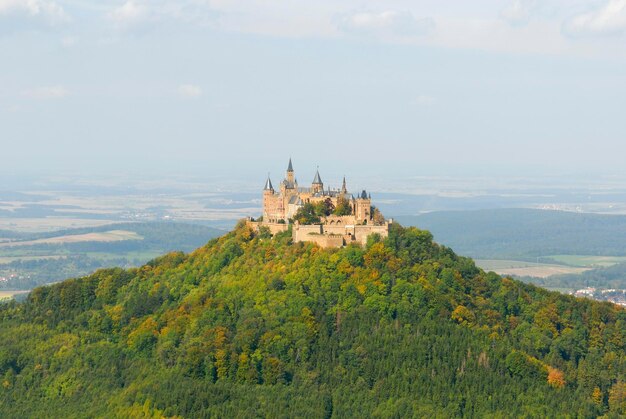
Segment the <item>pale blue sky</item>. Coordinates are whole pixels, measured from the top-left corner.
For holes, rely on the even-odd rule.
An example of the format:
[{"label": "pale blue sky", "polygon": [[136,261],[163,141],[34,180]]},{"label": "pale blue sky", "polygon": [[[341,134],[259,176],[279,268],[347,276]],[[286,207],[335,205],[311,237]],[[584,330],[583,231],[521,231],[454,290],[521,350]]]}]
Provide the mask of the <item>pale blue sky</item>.
[{"label": "pale blue sky", "polygon": [[148,170],[210,172],[282,172],[289,156],[308,172],[318,163],[330,173],[340,173],[348,162],[354,171],[389,170],[399,173],[462,172],[625,172],[626,141],[626,0],[404,1],[153,0],[149,1],[0,0],[0,172],[30,169],[98,171]]}]

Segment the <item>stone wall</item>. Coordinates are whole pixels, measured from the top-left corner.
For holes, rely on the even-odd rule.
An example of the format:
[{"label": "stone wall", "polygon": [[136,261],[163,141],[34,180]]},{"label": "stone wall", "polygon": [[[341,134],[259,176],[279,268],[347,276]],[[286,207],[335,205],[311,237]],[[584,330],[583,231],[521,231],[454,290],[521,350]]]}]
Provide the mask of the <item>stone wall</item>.
[{"label": "stone wall", "polygon": [[[323,247],[340,247],[345,244],[356,243],[364,246],[367,242],[368,236],[372,234],[378,234],[383,238],[388,237],[389,223],[380,226],[368,225],[360,225],[348,224],[344,225],[340,224],[304,225],[295,224],[293,227],[293,242],[307,241],[314,242]],[[355,217],[346,216],[336,218],[344,218],[346,222]]]},{"label": "stone wall", "polygon": [[288,224],[281,223],[259,222],[248,220],[246,224],[255,231],[259,232],[259,227],[263,226],[268,228],[271,234],[274,235],[278,233],[283,232],[288,230],[289,226]]},{"label": "stone wall", "polygon": [[[380,226],[370,225],[341,224],[301,225],[296,223],[292,225],[292,238],[294,242],[312,242],[326,248],[331,247],[341,247],[353,243],[363,245],[367,244],[367,238],[372,234],[378,234],[383,238],[388,237],[389,227],[389,223]],[[257,232],[261,226],[267,227],[272,235],[289,230],[289,224],[267,222],[263,221],[259,222],[248,220],[247,225]],[[346,221],[354,220],[353,216],[346,216],[344,217],[335,217],[336,219],[341,218]]]}]

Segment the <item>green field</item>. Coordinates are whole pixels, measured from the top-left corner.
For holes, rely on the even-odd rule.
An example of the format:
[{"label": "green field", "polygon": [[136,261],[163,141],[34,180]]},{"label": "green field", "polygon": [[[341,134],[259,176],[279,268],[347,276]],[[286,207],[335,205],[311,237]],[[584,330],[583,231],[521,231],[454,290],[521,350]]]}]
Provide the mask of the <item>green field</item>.
[{"label": "green field", "polygon": [[554,266],[554,264],[537,263],[524,261],[512,260],[488,259],[475,259],[475,263],[483,269],[492,271],[500,269],[522,268],[537,267]]},{"label": "green field", "polygon": [[585,267],[605,267],[626,262],[626,256],[604,256],[582,255],[556,255],[547,257],[557,262],[572,266]]},{"label": "green field", "polygon": [[478,266],[487,271],[493,271],[502,275],[527,276],[541,278],[546,278],[553,275],[574,274],[582,273],[590,268],[585,267],[571,266],[556,264],[540,263],[512,260],[479,259],[475,261]]}]

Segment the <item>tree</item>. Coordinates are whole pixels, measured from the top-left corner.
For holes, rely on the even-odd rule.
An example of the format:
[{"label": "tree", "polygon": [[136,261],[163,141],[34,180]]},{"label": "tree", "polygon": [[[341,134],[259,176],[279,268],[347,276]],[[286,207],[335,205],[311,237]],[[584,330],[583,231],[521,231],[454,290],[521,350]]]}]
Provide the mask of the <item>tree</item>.
[{"label": "tree", "polygon": [[316,224],[321,222],[320,217],[316,212],[316,208],[312,203],[307,202],[301,207],[297,211],[293,218],[301,224]]},{"label": "tree", "polygon": [[327,200],[316,202],[318,203],[314,204],[315,214],[320,217],[327,216],[328,216],[334,212],[335,208],[335,207],[330,198],[325,199]]},{"label": "tree", "polygon": [[552,367],[548,367],[548,370],[547,383],[556,388],[563,388],[565,384],[565,381],[563,372],[557,369]]},{"label": "tree", "polygon": [[626,382],[619,382],[614,384],[609,391],[609,407],[611,412],[622,415],[626,414]]},{"label": "tree", "polygon": [[375,207],[372,207],[372,218],[375,226],[376,225],[382,225],[385,223],[385,219],[383,215],[379,209]]},{"label": "tree", "polygon": [[352,213],[352,206],[351,206],[349,201],[342,196],[341,195],[338,199],[337,204],[333,212],[334,215],[340,216],[344,216],[351,215]]}]

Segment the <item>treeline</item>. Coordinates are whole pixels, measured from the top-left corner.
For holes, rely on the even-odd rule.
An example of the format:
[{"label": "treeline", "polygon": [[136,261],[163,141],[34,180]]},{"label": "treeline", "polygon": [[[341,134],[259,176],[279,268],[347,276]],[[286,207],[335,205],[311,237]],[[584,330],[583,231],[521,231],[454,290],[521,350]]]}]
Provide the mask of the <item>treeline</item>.
[{"label": "treeline", "polygon": [[291,244],[289,232],[263,239],[241,224],[236,230],[189,254],[173,252],[138,268],[100,270],[93,275],[34,290],[24,304],[9,304],[0,309],[0,412],[6,417],[69,416],[162,417],[442,417],[553,417],[565,414],[577,417],[620,417],[626,414],[626,312],[614,305],[569,297],[479,270],[472,261],[434,243],[429,232],[394,225],[387,240],[371,239],[367,246],[325,250],[308,243]]},{"label": "treeline", "polygon": [[591,287],[605,289],[626,289],[626,263],[621,263],[612,266],[597,268],[577,274],[554,275],[547,278],[539,278],[525,277],[520,279],[542,286],[557,288],[571,288],[578,289],[587,287]]}]

